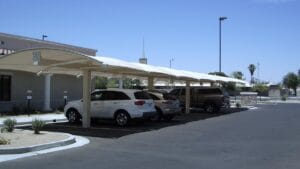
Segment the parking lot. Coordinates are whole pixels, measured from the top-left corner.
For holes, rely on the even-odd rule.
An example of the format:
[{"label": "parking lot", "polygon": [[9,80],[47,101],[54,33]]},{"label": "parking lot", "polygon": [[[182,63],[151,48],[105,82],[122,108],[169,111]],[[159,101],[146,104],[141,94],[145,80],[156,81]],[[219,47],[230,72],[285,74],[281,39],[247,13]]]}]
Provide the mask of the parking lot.
[{"label": "parking lot", "polygon": [[[243,111],[236,113],[231,113],[215,114],[215,118],[209,118],[204,112],[196,112],[186,115],[180,116],[170,123],[162,122],[158,123],[147,122],[143,124],[138,124],[124,128],[117,127],[111,123],[94,123],[90,131],[82,129],[80,125],[58,124],[47,126],[47,130],[59,131],[60,130],[69,131],[87,136],[90,141],[88,145],[78,148],[46,154],[1,163],[1,167],[15,169],[20,168],[27,169],[39,166],[46,169],[61,168],[67,169],[80,168],[92,169],[99,168],[116,169],[114,168],[130,169],[134,168],[145,169],[161,168],[170,169],[194,168],[197,169],[201,168],[228,169],[236,168],[253,169],[280,168],[295,169],[299,169],[300,141],[299,104],[268,104],[266,105],[259,105],[257,110]],[[109,139],[109,134],[105,135],[102,133],[111,133]],[[115,139],[113,136],[121,138]],[[98,133],[94,135],[91,133]],[[190,123],[186,122],[194,121]]]},{"label": "parking lot", "polygon": [[[145,132],[154,130],[158,130],[162,128],[183,124],[194,121],[202,120],[210,118],[238,112],[247,110],[245,108],[232,108],[228,109],[224,109],[217,113],[207,113],[202,110],[192,110],[190,114],[181,114],[177,116],[171,121],[159,121],[159,122],[147,120],[148,121],[136,121],[132,122],[129,126],[124,127],[120,127],[116,125],[113,121],[107,120],[92,120],[91,128],[83,128],[81,123],[70,123],[66,122],[62,123],[57,123],[49,124],[44,127],[44,130],[48,131],[63,132],[69,133],[75,135],[95,137],[108,138],[117,138],[136,133]],[[30,127],[26,127],[24,128],[30,129]]]}]

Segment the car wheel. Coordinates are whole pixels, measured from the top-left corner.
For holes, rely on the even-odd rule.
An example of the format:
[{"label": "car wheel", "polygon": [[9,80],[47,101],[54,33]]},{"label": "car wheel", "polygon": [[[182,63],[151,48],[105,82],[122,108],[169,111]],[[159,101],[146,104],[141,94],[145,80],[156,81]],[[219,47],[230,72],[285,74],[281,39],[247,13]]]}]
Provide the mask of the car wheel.
[{"label": "car wheel", "polygon": [[69,109],[67,112],[67,118],[70,123],[73,123],[81,121],[80,120],[80,116],[77,110],[73,109]]},{"label": "car wheel", "polygon": [[176,115],[167,115],[162,118],[166,121],[171,121],[175,116]]},{"label": "car wheel", "polygon": [[162,112],[160,108],[156,107],[155,106],[156,111],[156,115],[152,118],[151,119],[151,120],[156,121],[160,121],[162,117]]},{"label": "car wheel", "polygon": [[205,107],[205,111],[208,113],[212,113],[216,112],[216,106],[213,104],[207,104]]},{"label": "car wheel", "polygon": [[120,112],[117,112],[115,116],[115,120],[117,124],[117,125],[121,126],[125,126],[129,123],[130,119],[130,118],[127,112],[123,111],[118,111]]}]

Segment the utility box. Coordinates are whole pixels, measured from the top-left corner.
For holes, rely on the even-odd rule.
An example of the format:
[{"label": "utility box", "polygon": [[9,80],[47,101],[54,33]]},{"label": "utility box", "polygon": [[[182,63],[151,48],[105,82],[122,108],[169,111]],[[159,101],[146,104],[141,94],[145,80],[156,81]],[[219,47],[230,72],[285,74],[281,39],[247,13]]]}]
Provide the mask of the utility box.
[{"label": "utility box", "polygon": [[270,85],[269,87],[268,96],[271,97],[276,98],[280,98],[281,96],[281,89],[279,85]]},{"label": "utility box", "polygon": [[256,92],[240,92],[241,100],[241,105],[252,105],[257,104],[257,97],[258,93]]}]

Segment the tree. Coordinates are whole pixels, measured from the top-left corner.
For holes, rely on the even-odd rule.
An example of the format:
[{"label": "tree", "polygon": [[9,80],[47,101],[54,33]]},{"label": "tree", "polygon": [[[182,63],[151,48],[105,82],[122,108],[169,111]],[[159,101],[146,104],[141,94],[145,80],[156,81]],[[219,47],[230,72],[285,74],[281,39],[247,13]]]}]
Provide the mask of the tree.
[{"label": "tree", "polygon": [[107,83],[106,87],[109,88],[118,88],[119,86],[119,80],[115,78],[110,78]]},{"label": "tree", "polygon": [[141,87],[141,81],[138,79],[134,79],[126,78],[125,80],[124,78],[123,85],[125,89],[140,89]]},{"label": "tree", "polygon": [[266,94],[268,91],[268,86],[262,83],[260,83],[255,85],[254,85],[252,89],[253,91],[258,92],[259,97],[260,96]]},{"label": "tree", "polygon": [[288,74],[284,76],[283,81],[283,85],[289,89],[293,89],[294,92],[297,97],[297,88],[300,83],[300,80],[298,76],[294,73],[291,72],[289,73]]},{"label": "tree", "polygon": [[105,77],[96,77],[95,82],[95,89],[105,89],[108,82],[108,79]]},{"label": "tree", "polygon": [[236,71],[232,73],[232,75],[234,78],[242,80],[243,78],[243,73],[239,71]]},{"label": "tree", "polygon": [[255,65],[254,64],[250,64],[248,67],[249,70],[251,75],[251,81],[249,82],[253,83],[254,81],[253,76],[256,69]]},{"label": "tree", "polygon": [[211,75],[215,75],[219,76],[228,77],[228,75],[227,75],[223,72],[211,72],[207,74]]}]

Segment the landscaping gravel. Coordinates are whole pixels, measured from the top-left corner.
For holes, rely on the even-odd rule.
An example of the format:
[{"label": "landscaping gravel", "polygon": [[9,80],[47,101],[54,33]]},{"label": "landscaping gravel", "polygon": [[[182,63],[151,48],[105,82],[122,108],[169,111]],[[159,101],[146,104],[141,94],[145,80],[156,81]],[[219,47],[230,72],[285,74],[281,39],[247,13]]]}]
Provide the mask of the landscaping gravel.
[{"label": "landscaping gravel", "polygon": [[50,143],[64,140],[70,137],[70,135],[62,133],[58,133],[52,132],[41,131],[41,134],[33,134],[33,131],[29,130],[15,129],[12,133],[4,132],[5,133],[0,133],[0,136],[6,139],[10,140],[10,144],[6,145],[0,145],[0,149],[3,148],[15,148],[32,146]]}]

